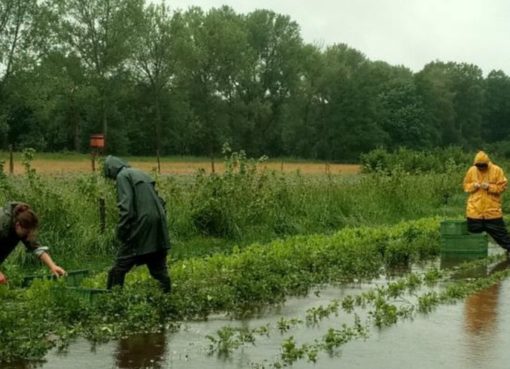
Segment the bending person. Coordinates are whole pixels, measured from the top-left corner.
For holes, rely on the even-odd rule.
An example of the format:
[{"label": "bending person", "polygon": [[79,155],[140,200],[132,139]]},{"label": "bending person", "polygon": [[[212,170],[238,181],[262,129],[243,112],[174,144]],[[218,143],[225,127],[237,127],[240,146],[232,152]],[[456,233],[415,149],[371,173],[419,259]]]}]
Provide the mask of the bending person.
[{"label": "bending person", "polygon": [[123,286],[126,274],[136,265],[147,265],[151,276],[159,282],[164,292],[171,292],[171,283],[166,262],[167,253],[170,248],[165,206],[164,201],[160,198],[155,189],[155,181],[147,174],[137,169],[131,168],[125,161],[113,156],[109,156],[105,159],[104,171],[105,176],[116,181],[119,218],[117,229],[117,233],[120,244],[116,260],[108,275],[107,288],[110,289],[115,286]]},{"label": "bending person", "polygon": [[[42,247],[36,239],[36,233],[39,223],[38,217],[29,205],[21,202],[9,202],[2,208],[0,208],[0,264],[4,261],[15,248],[20,241],[25,245],[26,249],[36,255],[49,269],[54,276],[61,276],[66,274],[65,270],[54,263],[48,252],[48,247]],[[0,285],[7,282],[6,276],[0,271]]]}]

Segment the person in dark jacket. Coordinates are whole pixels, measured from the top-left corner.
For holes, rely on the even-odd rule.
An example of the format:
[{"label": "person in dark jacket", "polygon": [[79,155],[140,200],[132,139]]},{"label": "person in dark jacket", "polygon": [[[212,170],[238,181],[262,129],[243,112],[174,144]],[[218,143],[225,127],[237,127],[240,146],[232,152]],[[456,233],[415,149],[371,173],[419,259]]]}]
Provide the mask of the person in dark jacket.
[{"label": "person in dark jacket", "polygon": [[[15,248],[20,241],[22,242],[28,251],[34,254],[49,268],[53,275],[57,276],[62,276],[66,274],[65,270],[55,264],[48,252],[48,247],[44,247],[40,245],[35,236],[38,226],[39,220],[36,214],[28,204],[13,201],[8,203],[2,208],[0,208],[0,265],[4,261]],[[0,285],[7,282],[6,276],[0,271]]]},{"label": "person in dark jacket", "polygon": [[117,228],[117,234],[120,244],[116,260],[108,275],[107,288],[111,289],[115,286],[123,286],[126,274],[136,265],[147,265],[151,276],[159,282],[163,291],[170,292],[171,284],[166,261],[168,251],[170,246],[164,201],[160,198],[155,189],[155,181],[147,174],[137,169],[132,168],[124,161],[114,156],[108,156],[104,163],[104,176],[116,181],[119,216]]}]

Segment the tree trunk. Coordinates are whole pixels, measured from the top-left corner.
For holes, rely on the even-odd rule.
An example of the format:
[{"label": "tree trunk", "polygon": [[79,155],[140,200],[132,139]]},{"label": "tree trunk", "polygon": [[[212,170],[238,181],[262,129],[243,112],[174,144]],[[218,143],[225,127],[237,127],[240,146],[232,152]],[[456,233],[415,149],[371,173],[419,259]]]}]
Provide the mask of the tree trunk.
[{"label": "tree trunk", "polygon": [[103,152],[106,154],[108,151],[109,144],[108,143],[109,139],[108,138],[108,124],[106,108],[106,95],[107,94],[103,93],[102,102],[102,123],[104,139],[104,143]]},{"label": "tree trunk", "polygon": [[76,106],[75,101],[74,94],[75,88],[73,88],[70,95],[70,102],[71,116],[73,131],[73,144],[75,152],[80,152],[81,148],[81,133],[80,116]]},{"label": "tree trunk", "polygon": [[158,91],[156,91],[155,93],[155,97],[156,119],[156,125],[155,129],[156,137],[155,141],[156,143],[157,165],[158,172],[160,175],[161,171],[160,159],[161,147],[161,130],[162,120],[160,106],[160,95]]}]

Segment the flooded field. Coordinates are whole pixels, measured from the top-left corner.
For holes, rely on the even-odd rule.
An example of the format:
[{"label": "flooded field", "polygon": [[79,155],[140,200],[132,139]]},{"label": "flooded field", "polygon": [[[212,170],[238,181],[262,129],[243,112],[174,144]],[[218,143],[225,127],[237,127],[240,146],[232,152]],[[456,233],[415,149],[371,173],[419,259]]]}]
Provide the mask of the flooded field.
[{"label": "flooded field", "polygon": [[[465,299],[457,304],[440,306],[429,314],[419,314],[412,320],[399,321],[396,325],[382,329],[372,328],[367,339],[356,339],[344,345],[332,355],[320,352],[316,365],[301,359],[293,368],[397,368],[427,369],[432,368],[472,368],[499,369],[507,368],[510,360],[510,305],[506,303],[510,298],[510,280],[504,280]],[[51,352],[46,358],[46,362],[37,367],[45,369],[95,368],[99,369],[222,368],[269,368],[279,354],[282,341],[292,335],[297,342],[311,342],[325,333],[327,329],[339,327],[344,323],[351,324],[352,317],[342,313],[313,326],[297,325],[284,334],[274,332],[268,336],[258,336],[254,345],[246,344],[227,357],[209,353],[210,340],[206,336],[216,334],[219,328],[227,326],[255,328],[269,324],[274,327],[280,318],[303,318],[307,310],[348,295],[356,295],[385,281],[380,280],[369,284],[330,287],[317,291],[304,298],[291,298],[281,307],[272,309],[254,318],[244,321],[233,321],[221,316],[213,316],[209,321],[184,323],[180,331],[172,334],[151,334],[134,336],[106,344],[94,346],[84,340],[73,342],[66,353]],[[489,271],[503,270],[509,268],[509,260],[504,260],[490,267]],[[9,366],[5,369],[23,369],[31,366],[19,364]]]}]

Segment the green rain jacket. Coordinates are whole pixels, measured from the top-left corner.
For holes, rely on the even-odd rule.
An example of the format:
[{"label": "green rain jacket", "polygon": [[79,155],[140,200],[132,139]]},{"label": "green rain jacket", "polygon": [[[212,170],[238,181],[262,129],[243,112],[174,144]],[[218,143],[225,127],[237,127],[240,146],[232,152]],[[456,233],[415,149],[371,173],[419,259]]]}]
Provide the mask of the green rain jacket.
[{"label": "green rain jacket", "polygon": [[118,258],[143,255],[162,250],[169,250],[170,246],[164,201],[159,197],[155,189],[155,181],[145,173],[137,169],[132,168],[124,161],[114,156],[107,156],[104,165],[104,176],[116,180],[119,217],[117,232],[121,245],[118,251]]}]

